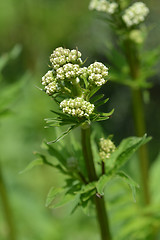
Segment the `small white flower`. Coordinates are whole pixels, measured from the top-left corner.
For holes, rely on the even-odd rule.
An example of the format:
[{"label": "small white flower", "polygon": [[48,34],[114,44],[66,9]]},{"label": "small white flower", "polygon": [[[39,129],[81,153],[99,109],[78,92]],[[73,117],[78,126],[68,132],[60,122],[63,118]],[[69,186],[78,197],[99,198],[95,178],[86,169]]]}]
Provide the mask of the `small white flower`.
[{"label": "small white flower", "polygon": [[93,113],[94,109],[94,104],[91,104],[91,103],[84,100],[83,98],[78,97],[74,99],[63,100],[60,104],[60,109],[61,107],[63,112],[73,116],[79,117],[79,118],[83,117],[87,117],[87,118]]},{"label": "small white flower", "polygon": [[70,80],[74,78],[74,79],[76,78],[78,82],[79,80],[78,76],[79,78],[83,73],[83,71],[80,71],[80,68],[78,64],[74,64],[68,63],[64,65],[56,70],[56,74],[57,74],[56,76],[57,80]]},{"label": "small white flower", "polygon": [[127,27],[131,27],[131,26],[139,24],[144,21],[146,16],[148,15],[149,11],[149,10],[146,5],[142,2],[137,2],[135,3],[125,10],[123,17],[122,15],[123,20],[127,26]]},{"label": "small white flower", "polygon": [[56,48],[53,52],[50,57],[50,62],[51,62],[54,69],[57,70],[57,69],[65,64],[70,63],[74,63],[72,64],[76,63],[81,64],[82,62],[81,58],[79,57],[81,57],[81,53],[77,50],[71,50],[60,47],[58,48]]},{"label": "small white flower", "polygon": [[58,91],[58,87],[57,80],[54,76],[53,73],[53,71],[48,71],[42,78],[42,85],[46,86],[45,87],[44,90],[45,90],[47,94],[52,95],[54,95],[52,94]]},{"label": "small white flower", "polygon": [[99,62],[96,62],[92,64],[88,67],[88,80],[89,80],[91,84],[96,84],[94,85],[100,86],[106,83],[107,80],[103,79],[108,75],[108,68],[103,64]]},{"label": "small white flower", "polygon": [[89,5],[89,9],[91,10],[95,10],[108,13],[109,14],[114,14],[117,8],[118,8],[118,4],[114,2],[115,3],[110,3],[109,1],[105,0],[91,0],[90,4]]}]

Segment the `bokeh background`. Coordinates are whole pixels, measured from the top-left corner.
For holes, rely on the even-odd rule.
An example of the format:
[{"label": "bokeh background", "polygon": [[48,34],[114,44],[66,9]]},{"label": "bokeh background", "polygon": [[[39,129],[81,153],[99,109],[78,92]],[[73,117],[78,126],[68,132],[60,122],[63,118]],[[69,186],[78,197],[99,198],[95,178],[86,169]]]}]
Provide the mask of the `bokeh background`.
[{"label": "bokeh background", "polygon": [[[53,102],[36,87],[41,87],[41,77],[48,71],[49,57],[52,51],[57,47],[61,46],[72,49],[77,47],[83,53],[83,59],[88,58],[87,65],[95,60],[102,61],[111,67],[107,61],[106,46],[106,42],[112,41],[113,37],[107,25],[101,19],[97,19],[94,13],[88,10],[89,0],[83,0],[79,1],[71,0],[6,0],[0,2],[0,55],[6,63],[0,74],[1,81],[0,96],[1,100],[6,101],[8,111],[0,117],[0,166],[3,170],[3,176],[11,205],[14,221],[16,225],[17,236],[17,240],[60,240],[87,239],[98,240],[98,235],[94,218],[88,218],[79,210],[71,217],[65,216],[64,211],[60,210],[53,211],[49,209],[45,208],[45,198],[50,188],[54,185],[59,185],[63,182],[63,178],[58,172],[46,167],[38,167],[29,172],[22,174],[18,173],[26,167],[26,165],[35,158],[33,154],[35,150],[40,151],[40,146],[43,139],[51,140],[55,138],[56,130],[52,129],[46,130],[45,125],[44,118],[51,116],[50,109],[54,108]],[[104,122],[102,126],[106,134],[114,134],[114,140],[117,145],[122,138],[129,136],[134,135],[133,123],[131,109],[130,92],[128,88],[108,81],[104,90],[106,95],[110,100],[107,106],[107,111],[116,108],[112,120]],[[160,103],[160,62],[155,66],[156,74],[148,80],[153,83],[153,87],[148,91],[149,101],[145,106],[146,110],[147,134],[153,136],[153,141],[149,144],[150,164],[154,161],[159,152],[160,144],[160,130],[159,126],[160,118],[160,113],[159,109]],[[147,0],[146,3],[150,9],[150,14],[146,22],[150,29],[149,36],[145,45],[146,50],[155,48],[159,45],[160,39],[160,5],[159,0],[155,0],[151,1]],[[0,239],[7,240],[7,233],[8,231],[0,199]]]}]

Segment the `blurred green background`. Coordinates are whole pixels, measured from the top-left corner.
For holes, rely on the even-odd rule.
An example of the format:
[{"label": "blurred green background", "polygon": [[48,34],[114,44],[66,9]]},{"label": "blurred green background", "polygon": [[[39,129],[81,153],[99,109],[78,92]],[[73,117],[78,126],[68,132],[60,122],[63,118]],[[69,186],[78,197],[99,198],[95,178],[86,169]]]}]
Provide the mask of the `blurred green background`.
[{"label": "blurred green background", "polygon": [[[41,87],[41,77],[48,71],[49,57],[54,48],[61,46],[71,48],[78,47],[83,55],[83,59],[88,58],[87,65],[95,60],[102,61],[107,63],[107,57],[105,51],[105,47],[106,41],[110,41],[112,37],[108,26],[101,20],[95,18],[95,14],[88,10],[89,0],[83,0],[79,1],[69,0],[6,0],[0,2],[0,54],[3,60],[2,62],[7,62],[1,71],[0,76],[0,98],[6,101],[7,109],[11,109],[0,116],[0,163],[3,168],[3,175],[8,193],[12,209],[14,221],[16,224],[17,240],[54,240],[90,239],[95,240],[99,239],[94,218],[86,218],[80,210],[71,217],[65,217],[62,210],[51,211],[45,208],[45,198],[51,186],[55,185],[60,185],[63,181],[62,176],[55,171],[47,167],[38,167],[29,172],[22,174],[18,173],[25,168],[28,163],[34,159],[33,151],[40,150],[41,141],[45,138],[49,140],[54,139],[56,133],[55,129],[44,130],[44,118],[51,116],[50,110],[55,106],[52,101],[35,86]],[[105,93],[110,99],[106,110],[116,109],[111,121],[104,122],[103,127],[106,134],[115,134],[114,139],[115,143],[119,143],[120,139],[127,136],[134,135],[133,123],[132,118],[130,96],[129,88],[109,82],[104,89]],[[157,73],[153,78],[149,79],[154,85],[149,91],[150,99],[149,103],[145,106],[146,110],[147,131],[149,135],[153,136],[153,141],[149,144],[150,154],[150,160],[152,163],[159,152],[160,140],[160,127],[159,129],[160,115],[159,111],[160,99],[159,95],[160,89],[160,62],[155,66]],[[145,48],[150,49],[155,48],[160,43],[160,8],[158,0],[148,1],[146,3],[150,9],[150,14],[147,20],[147,25],[151,26],[149,36]],[[0,240],[7,240],[7,227],[0,201]],[[7,55],[11,50],[14,51],[12,55]]]}]

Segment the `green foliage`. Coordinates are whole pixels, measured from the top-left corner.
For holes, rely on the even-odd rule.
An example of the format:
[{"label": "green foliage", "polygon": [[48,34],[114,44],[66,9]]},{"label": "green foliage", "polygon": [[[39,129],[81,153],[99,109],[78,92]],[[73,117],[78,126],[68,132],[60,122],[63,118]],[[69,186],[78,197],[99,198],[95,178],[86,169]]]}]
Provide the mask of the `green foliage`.
[{"label": "green foliage", "polygon": [[[53,48],[61,45],[72,47],[78,46],[83,49],[86,56],[94,55],[94,59],[100,60],[104,52],[104,46],[103,37],[107,37],[106,41],[109,42],[109,32],[105,24],[100,21],[91,22],[88,7],[88,2],[77,2],[72,0],[58,1],[23,1],[7,0],[0,3],[1,14],[0,15],[1,51],[7,51],[18,42],[22,43],[23,51],[19,61],[13,61],[14,57],[8,57],[10,53],[5,54],[0,66],[6,65],[0,77],[1,95],[0,99],[1,105],[0,110],[1,125],[0,123],[1,141],[0,147],[2,164],[8,192],[14,215],[18,233],[17,240],[22,240],[35,239],[41,240],[45,239],[50,240],[54,239],[58,240],[87,239],[97,240],[99,238],[94,218],[87,218],[78,211],[71,217],[62,219],[65,210],[61,209],[52,213],[43,207],[46,192],[50,185],[57,186],[61,185],[64,180],[62,174],[59,175],[53,168],[48,168],[49,164],[44,167],[44,158],[46,154],[42,154],[36,153],[37,163],[43,163],[42,167],[34,169],[26,174],[18,175],[19,170],[24,168],[24,167],[32,157],[32,151],[39,148],[39,142],[43,139],[45,134],[47,139],[56,139],[54,127],[49,131],[43,128],[43,118],[48,115],[48,108],[55,109],[53,102],[42,96],[33,86],[41,77],[47,66],[47,61],[44,61]],[[113,238],[118,240],[139,239],[147,239],[149,233],[153,225],[156,234],[159,224],[159,161],[156,161],[151,168],[150,180],[152,200],[151,206],[143,210],[138,200],[136,204],[134,204],[125,183],[117,178],[106,183],[106,192],[105,196],[108,202],[109,214],[112,228]],[[136,87],[139,83],[131,82],[128,69],[120,58],[113,53],[114,61],[110,61],[109,56],[106,57],[112,65],[116,66],[117,71],[112,68],[110,70],[111,81],[115,81],[130,86]],[[48,154],[46,160],[54,166],[57,166],[58,171],[65,173],[65,178],[69,177],[64,168],[60,170],[63,164],[57,161],[58,157],[54,157],[56,150],[69,159],[73,153],[71,147],[67,155],[64,147],[60,148],[59,145],[45,145],[55,147],[52,156]],[[70,140],[64,144],[68,148],[70,143],[76,151],[78,158],[78,164],[86,177],[84,163],[77,137],[77,133],[78,129],[75,129],[76,139],[73,134],[65,137]],[[154,136],[155,142],[151,145],[155,147],[151,151],[151,157],[156,155],[156,141],[158,147],[158,142],[159,138],[156,126],[159,122],[158,115],[155,114],[154,123],[148,119],[147,125]],[[143,70],[142,75],[152,76],[154,71],[151,65],[147,65],[150,60],[149,55],[152,51],[148,50],[148,54],[141,50],[141,58],[143,66]],[[7,239],[7,228],[3,214],[3,208],[0,200],[0,239]],[[159,34],[156,27],[153,28],[146,46],[146,48],[150,48],[158,42],[159,38]],[[159,8],[159,1],[155,1],[154,4],[148,2],[151,8],[149,21],[156,19],[158,22],[159,17],[154,10]],[[158,88],[153,88],[151,92],[154,97],[150,111],[157,108],[158,98]],[[90,200],[83,201],[83,211],[88,215],[94,206]],[[97,143],[94,142],[93,149],[98,172],[100,175],[100,167],[97,150]],[[116,103],[118,97],[124,93],[120,87],[117,92],[113,88],[111,92],[112,98]],[[23,75],[27,68],[33,72],[36,76],[31,78],[28,74],[21,78],[19,74]],[[95,191],[93,187],[88,194],[86,191],[83,195],[83,199],[87,199],[90,195],[95,196]],[[127,117],[124,117],[122,121],[119,121],[118,129],[121,129]],[[115,138],[115,142],[124,137],[118,132]],[[120,106],[127,111],[128,100]],[[7,58],[7,62],[14,71],[7,69],[8,65],[4,64]],[[17,82],[13,85],[8,83],[12,79]],[[82,189],[89,188],[88,184],[83,184]],[[150,86],[143,83],[140,84],[144,88]],[[110,123],[107,121],[108,129],[110,129]],[[121,0],[122,5],[128,2]],[[2,116],[10,116],[3,120]],[[113,187],[116,180],[117,188]],[[7,72],[7,78],[2,74]],[[151,221],[145,219],[151,216]],[[116,53],[119,48],[114,47]],[[90,38],[83,37],[89,34]],[[23,81],[28,84],[19,84]],[[131,169],[133,176],[135,170]],[[152,116],[149,111],[147,116]],[[57,135],[61,136],[61,130]],[[66,204],[66,210],[70,204]],[[127,165],[125,171],[129,170]],[[102,55],[98,55],[101,50]],[[154,79],[150,77],[150,82]],[[15,114],[9,114],[14,111]],[[21,33],[18,28],[22,29]],[[97,99],[97,103],[101,99]]]},{"label": "green foliage", "polygon": [[117,170],[122,167],[135,152],[136,151],[140,148],[141,145],[145,144],[152,139],[150,138],[152,137],[146,137],[146,133],[142,138],[138,137],[130,137],[126,139],[122,140],[122,141],[119,146],[118,146],[116,151],[112,154],[107,164],[107,168],[111,169],[112,170],[113,168],[113,171]]},{"label": "green foliage", "polygon": [[[135,195],[136,189],[138,186],[131,178],[123,172],[117,169],[121,168],[141,145],[144,144],[150,140],[150,138],[146,138],[146,134],[143,138],[131,137],[122,141],[117,148],[113,154],[112,152],[110,159],[107,160],[106,165],[106,170],[105,174],[100,174],[98,180],[93,182],[88,182],[88,179],[84,163],[82,164],[83,160],[82,153],[79,151],[80,147],[79,143],[72,136],[71,140],[73,141],[67,149],[65,142],[59,142],[56,147],[49,145],[45,142],[43,142],[42,147],[49,154],[42,154],[38,153],[38,158],[28,165],[28,166],[24,171],[28,170],[37,165],[46,164],[51,166],[59,170],[62,174],[66,176],[66,185],[62,187],[52,187],[49,192],[47,198],[46,202],[46,206],[49,206],[51,208],[57,208],[70,205],[68,213],[73,213],[80,205],[87,214],[91,214],[92,205],[93,197],[104,197],[105,187],[113,183],[117,177],[121,179],[131,188],[134,200],[134,202],[136,197]],[[73,149],[70,153],[70,146]],[[98,170],[98,161],[96,167]],[[50,161],[46,160],[50,157]],[[66,143],[69,141],[66,139]]]},{"label": "green foliage", "polygon": [[7,65],[10,61],[16,59],[19,55],[21,51],[21,46],[17,45],[8,53],[3,54],[0,58],[0,84],[1,88],[0,101],[0,118],[7,116],[13,112],[11,108],[13,104],[19,95],[20,90],[21,90],[25,83],[27,79],[28,80],[29,75],[28,73],[24,74],[20,80],[14,83],[9,85],[10,86],[6,85],[5,80],[2,73],[3,70]]}]

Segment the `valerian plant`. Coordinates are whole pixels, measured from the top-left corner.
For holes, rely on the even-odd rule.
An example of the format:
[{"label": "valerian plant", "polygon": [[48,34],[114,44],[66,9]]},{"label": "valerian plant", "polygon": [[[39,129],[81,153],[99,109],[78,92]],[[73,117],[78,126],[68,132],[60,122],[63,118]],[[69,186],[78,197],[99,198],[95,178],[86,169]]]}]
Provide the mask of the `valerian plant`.
[{"label": "valerian plant", "polygon": [[[97,141],[92,138],[92,123],[107,120],[113,114],[113,110],[108,113],[99,112],[98,107],[104,104],[109,100],[102,94],[98,94],[98,90],[108,81],[108,69],[102,62],[95,62],[86,67],[84,65],[85,61],[82,61],[81,54],[77,49],[71,50],[60,47],[54,50],[50,57],[50,69],[42,78],[43,91],[57,103],[57,110],[52,110],[54,117],[46,120],[48,127],[59,127],[69,125],[67,130],[52,141],[48,142],[43,142],[42,146],[54,160],[48,160],[47,154],[35,153],[37,157],[27,168],[27,170],[36,165],[46,164],[57,169],[66,176],[65,185],[59,188],[53,186],[49,191],[46,202],[46,206],[53,208],[61,207],[71,202],[70,211],[72,214],[79,206],[87,213],[91,206],[95,209],[100,229],[102,240],[108,240],[112,239],[112,235],[110,227],[107,209],[105,200],[104,189],[107,183],[111,182],[116,178],[123,179],[131,188],[135,200],[135,192],[138,185],[135,181],[120,169],[140,146],[147,142],[151,139],[145,135],[142,137],[130,137],[124,140],[116,147],[112,140],[111,136],[106,137],[102,134],[101,138]],[[71,142],[63,145],[64,137],[79,126],[81,133],[81,143],[75,140],[72,135]],[[72,151],[68,150],[72,147]]]},{"label": "valerian plant", "polygon": [[[135,131],[137,136],[143,136],[146,131],[145,120],[144,103],[148,101],[148,89],[153,85],[146,79],[154,74],[153,66],[158,59],[159,55],[159,48],[149,51],[144,50],[144,46],[145,40],[148,35],[148,31],[144,23],[149,13],[149,9],[144,2],[137,1],[139,2],[134,2],[130,0],[115,0],[111,1],[105,0],[91,0],[89,7],[90,10],[94,10],[99,13],[99,17],[103,17],[104,21],[110,26],[113,32],[116,36],[116,48],[111,44],[108,48],[108,52],[107,57],[111,63],[115,66],[111,71],[111,80],[116,82],[130,87],[133,109],[134,123]],[[150,202],[151,198],[148,183],[149,176],[148,169],[149,161],[148,150],[146,146],[143,146],[139,152],[139,157],[141,176],[141,181],[143,188],[143,201],[147,206]],[[119,59],[115,65],[114,58]],[[119,68],[119,60],[121,64]]]},{"label": "valerian plant", "polygon": [[[111,68],[111,81],[128,86],[131,92],[132,105],[133,109],[133,116],[135,131],[137,136],[143,136],[146,131],[144,104],[148,102],[149,93],[148,89],[152,87],[152,83],[147,81],[147,79],[155,74],[155,69],[153,68],[159,58],[159,47],[150,51],[145,50],[145,41],[149,35],[149,31],[145,24],[145,21],[148,16],[150,11],[144,2],[127,0],[90,0],[89,10],[94,10],[98,17],[104,20],[114,34],[115,44],[109,43],[107,38],[106,45],[106,55],[113,68]],[[142,212],[142,217],[138,216],[139,219],[144,217],[145,223],[137,235],[133,235],[141,239],[150,239],[156,237],[160,223],[155,215],[154,208],[157,208],[154,204],[152,193],[153,184],[151,187],[152,180],[150,176],[153,168],[149,169],[149,161],[148,150],[145,144],[139,150],[139,165],[141,177],[142,194],[141,198],[144,205],[146,205],[146,209],[150,207],[150,214],[144,216],[145,207]],[[129,237],[131,237],[131,232],[135,232],[138,227],[132,222],[128,228],[130,228],[130,233]],[[135,223],[137,220],[136,213],[135,215]],[[157,189],[157,197],[159,191]],[[160,208],[158,207],[158,213]],[[143,228],[143,234],[141,233]]]}]

